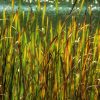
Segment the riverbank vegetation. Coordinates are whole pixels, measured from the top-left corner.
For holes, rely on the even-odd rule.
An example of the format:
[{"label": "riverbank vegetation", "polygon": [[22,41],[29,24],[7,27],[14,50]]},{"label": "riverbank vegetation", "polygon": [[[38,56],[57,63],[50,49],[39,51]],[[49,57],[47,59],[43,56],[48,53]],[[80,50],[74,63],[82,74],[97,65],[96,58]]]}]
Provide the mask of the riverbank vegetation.
[{"label": "riverbank vegetation", "polygon": [[[84,12],[83,16],[79,24],[78,20],[74,14],[73,16],[73,10],[70,15],[66,15],[65,20],[60,19],[58,15],[56,15],[56,20],[55,25],[51,17],[46,15],[45,10],[46,12],[46,4],[44,4],[44,10],[39,14],[40,4],[38,1],[38,11],[34,13],[30,10],[27,14],[19,9],[15,12],[13,12],[14,0],[12,0],[12,13],[8,15],[5,10],[4,10],[0,16],[0,73],[1,71],[0,77],[2,77],[2,85],[0,82],[0,86],[2,87],[2,95],[3,100],[99,100],[100,96],[100,19],[97,23],[93,23],[92,15],[91,8],[88,9],[89,17],[87,21],[87,17],[86,12]],[[80,8],[81,10],[84,3],[84,0],[81,5]]]}]

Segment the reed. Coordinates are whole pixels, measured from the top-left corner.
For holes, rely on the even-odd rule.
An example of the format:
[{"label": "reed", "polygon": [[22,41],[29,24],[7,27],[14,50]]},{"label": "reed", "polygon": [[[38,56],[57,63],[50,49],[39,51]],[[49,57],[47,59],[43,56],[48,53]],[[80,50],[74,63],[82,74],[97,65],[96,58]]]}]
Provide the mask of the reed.
[{"label": "reed", "polygon": [[[2,17],[0,21],[0,73],[2,70],[2,74],[0,74],[0,78],[2,76],[3,80],[2,81],[2,92],[3,100],[41,100],[66,100],[70,99],[85,100],[98,100],[100,96],[100,58],[100,31],[99,22],[95,24],[97,24],[93,31],[93,35],[91,35],[92,29],[90,31],[91,24],[87,22],[87,18],[85,14],[82,22],[78,26],[78,19],[73,14],[67,17],[64,22],[59,16],[60,15],[56,14],[57,18],[57,21],[55,25],[52,23],[54,23],[50,17],[46,15],[46,1],[44,4],[44,8],[41,14],[41,7],[40,0],[37,1],[38,9],[35,13],[29,10],[27,14],[19,8],[17,12],[13,12],[8,16],[5,10],[2,13]],[[56,0],[55,5],[58,10],[58,0]],[[12,9],[14,6],[14,0],[12,0]],[[70,18],[70,22],[68,25],[67,23]],[[81,9],[84,2],[84,0],[81,5]],[[0,80],[0,87],[1,85],[1,78]],[[1,89],[0,92],[1,94]]]}]

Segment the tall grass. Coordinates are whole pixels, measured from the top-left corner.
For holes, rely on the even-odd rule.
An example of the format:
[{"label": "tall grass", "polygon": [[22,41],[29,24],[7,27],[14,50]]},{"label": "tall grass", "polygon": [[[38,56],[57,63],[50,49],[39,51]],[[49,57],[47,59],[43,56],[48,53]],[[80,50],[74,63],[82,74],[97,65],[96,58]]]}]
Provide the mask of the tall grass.
[{"label": "tall grass", "polygon": [[[2,20],[0,22],[0,72],[2,72],[2,75],[0,74],[3,78],[2,81],[2,99],[5,100],[43,100],[70,100],[68,99],[77,100],[99,100],[100,96],[100,39],[100,30],[99,23],[95,23],[98,25],[94,29],[92,35],[90,34],[93,29],[90,28],[92,24],[87,22],[87,18],[84,13],[83,21],[78,26],[78,19],[73,15],[71,15],[70,25],[67,25],[68,19],[63,23],[62,19],[59,19],[57,14],[57,24],[53,25],[53,23],[50,17],[46,15],[46,3],[44,3],[44,8],[41,14],[41,18],[39,11],[41,6],[40,4],[40,0],[38,0],[38,10],[35,14],[31,10],[26,14],[19,9],[15,12],[12,12],[8,17],[5,10],[3,11],[2,16]],[[12,0],[12,9],[14,6],[14,0]],[[1,87],[1,82],[0,85]]]}]

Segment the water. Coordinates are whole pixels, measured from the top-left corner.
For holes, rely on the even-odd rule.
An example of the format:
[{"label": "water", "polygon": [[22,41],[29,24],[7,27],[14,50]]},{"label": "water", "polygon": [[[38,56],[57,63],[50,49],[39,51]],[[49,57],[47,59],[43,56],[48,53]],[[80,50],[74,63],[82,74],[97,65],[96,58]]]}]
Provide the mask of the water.
[{"label": "water", "polygon": [[[23,2],[31,3],[39,1],[42,2],[50,2],[54,3],[56,0],[20,0]],[[76,0],[58,0],[60,2],[67,2],[72,3]],[[99,0],[88,0],[88,2],[95,3],[96,4],[100,2]],[[13,0],[6,1],[8,0],[0,0],[3,2],[11,2]],[[77,0],[79,2],[81,2],[81,0]],[[16,1],[18,0],[14,0]]]},{"label": "water", "polygon": [[[72,10],[72,5],[64,4],[59,4],[58,9],[57,10],[56,8],[54,4],[48,4],[46,7],[46,13],[50,13],[51,15],[55,15],[55,12],[58,10],[59,15],[60,14],[64,14],[70,12],[71,8]],[[36,12],[38,8],[38,6],[34,4],[26,4],[28,5],[24,4],[22,5],[21,5],[20,9],[23,11],[28,12],[26,11],[33,10],[31,11]],[[0,4],[0,12],[3,12],[1,11],[6,10],[7,12],[11,12],[12,10],[11,4]],[[100,11],[100,6],[98,5],[90,5],[91,7],[92,12],[96,12],[95,11],[99,13]],[[80,9],[80,6],[76,6],[78,7],[74,7],[74,11],[77,12],[81,11],[80,10],[79,7]],[[19,7],[16,3],[14,6],[14,11],[17,11]],[[83,7],[81,12],[83,12],[87,9],[88,11],[88,7],[85,6]],[[42,11],[44,7],[44,5],[41,5],[40,11],[41,10]]]},{"label": "water", "polygon": [[[75,0],[63,0],[60,2],[58,2],[58,9],[56,6],[55,0],[45,0],[46,4],[46,15],[51,17],[52,15],[52,20],[55,20],[52,22],[56,23],[55,21],[57,20],[56,15],[59,15],[60,19],[64,20],[66,16],[67,15],[68,15],[72,8],[74,1]],[[100,22],[100,17],[99,19],[100,13],[100,6],[97,0],[93,0],[95,1],[94,3],[90,2],[85,2],[85,3],[82,8],[81,13],[79,13],[80,11],[80,4],[80,0],[78,0],[79,2],[78,4],[76,4],[73,10],[73,14],[76,16],[79,23],[82,21],[85,11],[87,14],[87,20],[89,20],[89,7],[91,7],[92,14],[93,24],[97,24],[95,23]],[[30,11],[30,10],[34,12],[34,13],[38,11],[38,5],[37,0],[23,0],[23,1],[20,5],[20,10],[26,12],[26,16],[27,16],[27,12]],[[11,0],[10,2],[8,1],[4,1],[6,2],[1,2],[0,5],[0,12],[1,14],[4,9],[6,12],[11,13],[12,11]],[[16,0],[13,11],[15,12],[19,9],[19,5],[17,1],[18,0]],[[44,7],[44,0],[40,0],[41,5],[40,10],[41,11],[43,11]]]}]

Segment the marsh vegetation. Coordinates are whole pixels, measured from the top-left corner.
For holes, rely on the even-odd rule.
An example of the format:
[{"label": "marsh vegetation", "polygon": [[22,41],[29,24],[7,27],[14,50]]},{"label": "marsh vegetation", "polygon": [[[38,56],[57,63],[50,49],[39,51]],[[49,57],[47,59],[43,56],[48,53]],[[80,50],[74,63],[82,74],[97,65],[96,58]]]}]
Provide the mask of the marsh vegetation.
[{"label": "marsh vegetation", "polygon": [[[56,9],[54,16],[46,13],[47,4],[46,2],[42,3],[43,8],[41,11],[41,3],[40,0],[36,0],[37,10],[35,11],[31,10],[25,11],[21,9],[21,4],[23,3],[19,0],[18,4],[19,8],[16,10],[14,10],[14,0],[9,3],[11,3],[11,9],[10,13],[4,9],[0,13],[0,100],[99,100],[100,96],[100,20],[98,16],[100,15],[99,11],[96,13],[92,11],[91,7],[91,3],[87,5],[87,9],[83,11],[81,17],[80,15],[83,7],[86,2],[83,0],[78,4],[79,10],[76,14],[71,8],[70,11],[63,16],[63,12],[61,15],[58,10],[59,6],[58,0],[55,0],[54,4]],[[79,2],[76,2],[76,6],[77,4]],[[96,1],[98,0],[93,0]]]}]

